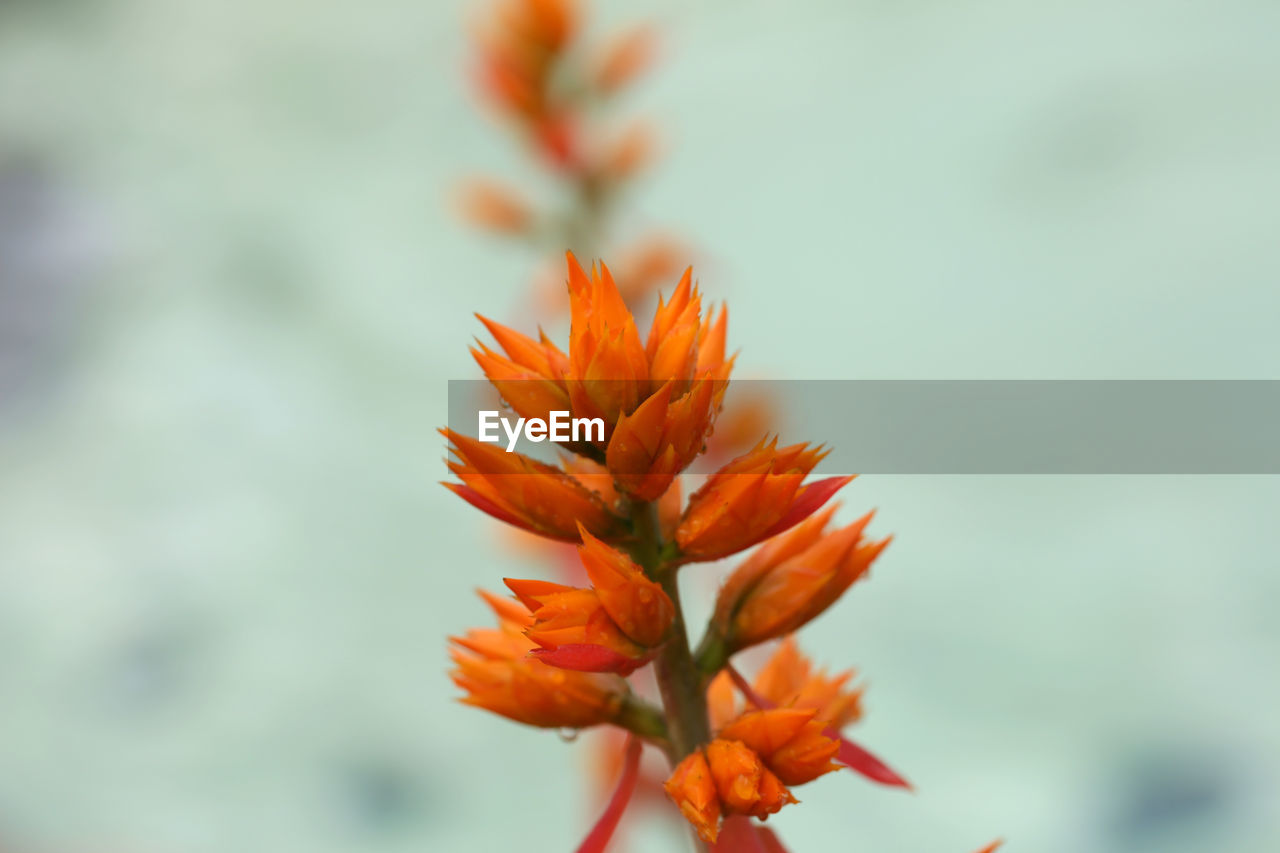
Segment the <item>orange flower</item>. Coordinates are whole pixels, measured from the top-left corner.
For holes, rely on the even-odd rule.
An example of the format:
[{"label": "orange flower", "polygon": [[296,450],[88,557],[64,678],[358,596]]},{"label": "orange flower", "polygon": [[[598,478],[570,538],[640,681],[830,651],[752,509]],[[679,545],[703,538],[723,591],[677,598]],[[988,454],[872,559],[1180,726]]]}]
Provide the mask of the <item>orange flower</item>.
[{"label": "orange flower", "polygon": [[[754,686],[757,693],[778,706],[816,710],[815,719],[827,727],[838,730],[860,718],[862,689],[845,689],[854,674],[852,670],[828,676],[825,670],[815,669],[810,659],[801,652],[793,636],[787,636],[756,675]],[[732,696],[732,688],[726,673],[725,685]]]},{"label": "orange flower", "polygon": [[652,127],[646,122],[635,122],[602,147],[596,158],[594,170],[599,179],[614,182],[624,181],[635,176],[645,168],[654,160],[658,147],[656,135]]},{"label": "orange flower", "polygon": [[628,674],[651,659],[652,649],[664,639],[674,617],[674,605],[661,586],[645,577],[644,573],[628,556],[609,547],[582,528],[584,544],[578,551],[594,589],[581,589],[545,581],[506,579],[505,583],[532,613],[533,621],[524,634],[540,647],[532,653],[545,663],[567,669]]},{"label": "orange flower", "polygon": [[443,484],[476,507],[498,519],[549,538],[578,541],[579,524],[599,536],[607,538],[624,533],[624,521],[612,513],[599,496],[565,471],[515,453],[509,453],[494,444],[486,444],[447,429],[440,431],[449,439],[455,459],[449,461],[449,469],[463,482]]},{"label": "orange flower", "polygon": [[785,531],[816,510],[853,477],[833,477],[802,486],[803,479],[826,454],[822,449],[799,444],[778,448],[774,439],[760,442],[754,449],[723,466],[692,496],[675,535],[682,554],[688,559],[711,560],[729,555]]},{"label": "orange flower", "polygon": [[738,739],[715,738],[705,747],[690,754],[678,765],[664,786],[668,794],[704,841],[712,844],[717,840],[721,815],[741,814],[765,819],[786,805],[797,801],[780,779],[765,763],[757,752]]},{"label": "orange flower", "polygon": [[501,356],[480,342],[470,350],[488,380],[520,416],[547,420],[552,412],[569,410],[569,400],[563,378],[568,362],[567,357],[543,334],[537,342],[517,332],[477,314],[506,354]]},{"label": "orange flower", "polygon": [[536,120],[547,113],[551,71],[576,28],[577,19],[576,10],[571,0],[503,0],[495,8],[478,33],[482,85],[486,94],[501,108],[526,120]]},{"label": "orange flower", "polygon": [[[852,670],[829,676],[825,670],[815,668],[811,660],[801,652],[793,636],[788,636],[778,647],[756,675],[753,685],[754,695],[764,703],[757,707],[764,709],[775,707],[809,709],[816,711],[815,719],[835,732],[860,718],[862,690],[845,687],[855,674]],[[740,715],[741,709],[729,670],[721,670],[711,681],[706,692],[711,728],[718,731]]]},{"label": "orange flower", "polygon": [[704,841],[712,844],[717,838],[721,813],[720,799],[706,758],[702,750],[691,753],[680,762],[664,785],[667,794]]},{"label": "orange flower", "polygon": [[533,222],[533,213],[526,202],[516,192],[497,183],[483,179],[473,179],[462,185],[458,191],[456,204],[459,212],[465,220],[473,224],[493,231],[511,234],[519,234],[528,230]]},{"label": "orange flower", "polygon": [[726,726],[718,733],[718,737],[728,740],[738,740],[759,754],[764,763],[786,785],[802,784],[841,767],[833,761],[839,750],[839,742],[823,733],[823,725],[815,720],[816,712],[811,709],[776,708],[748,712]]},{"label": "orange flower", "polygon": [[870,513],[847,527],[823,535],[823,530],[834,511],[832,507],[765,545],[730,576],[718,595],[714,620],[715,628],[724,637],[727,654],[797,630],[836,601],[853,582],[864,576],[870,565],[890,540],[866,543],[861,536],[871,517]]},{"label": "orange flower", "polygon": [[546,581],[508,578],[503,581],[534,616],[534,622],[526,632],[526,636],[540,647],[531,653],[546,664],[565,669],[593,672],[614,672],[625,675],[647,662],[646,650],[625,635],[604,609],[595,590],[577,588]]},{"label": "orange flower", "polygon": [[579,554],[603,607],[624,633],[642,646],[651,647],[657,645],[665,636],[674,618],[674,604],[659,584],[647,578],[641,568],[622,552],[612,548],[582,529],[583,544],[579,549]]},{"label": "orange flower", "polygon": [[598,56],[592,76],[596,89],[606,94],[613,93],[635,79],[652,61],[656,46],[656,35],[651,27],[641,25],[633,27],[613,37]]},{"label": "orange flower", "polygon": [[649,363],[633,317],[619,293],[607,266],[592,264],[589,278],[572,254],[567,252],[571,324],[568,381],[575,416],[604,417],[608,433],[620,414],[633,411],[649,392]]},{"label": "orange flower", "polygon": [[795,799],[774,773],[764,766],[760,756],[740,741],[716,738],[705,749],[709,767],[725,812],[750,815],[763,819],[779,810],[788,803],[796,803]]},{"label": "orange flower", "polygon": [[654,500],[664,494],[676,476],[700,454],[722,399],[726,382],[709,380],[695,382],[692,388],[676,401],[671,399],[675,383],[672,379],[647,399],[630,415],[624,415],[619,419],[606,452],[606,462],[618,488],[639,499]]},{"label": "orange flower", "polygon": [[527,656],[533,645],[522,633],[532,622],[531,616],[518,603],[481,592],[498,617],[498,629],[474,629],[459,637],[452,637],[453,681],[466,692],[461,702],[486,709],[518,722],[546,728],[579,728],[610,722],[617,718],[629,693],[626,681],[615,675],[571,672],[551,667]]},{"label": "orange flower", "polygon": [[593,266],[589,276],[570,252],[566,255],[572,319],[569,353],[565,355],[544,336],[537,341],[481,316],[503,353],[479,343],[471,352],[504,399],[523,417],[549,420],[552,411],[571,411],[574,418],[601,418],[605,423],[605,440],[568,448],[597,457],[602,452],[619,489],[647,501],[656,499],[702,450],[723,399],[733,359],[725,359],[726,312],[701,322],[701,303],[687,270],[670,303],[659,305],[647,344],[643,344],[634,320],[606,265]]}]

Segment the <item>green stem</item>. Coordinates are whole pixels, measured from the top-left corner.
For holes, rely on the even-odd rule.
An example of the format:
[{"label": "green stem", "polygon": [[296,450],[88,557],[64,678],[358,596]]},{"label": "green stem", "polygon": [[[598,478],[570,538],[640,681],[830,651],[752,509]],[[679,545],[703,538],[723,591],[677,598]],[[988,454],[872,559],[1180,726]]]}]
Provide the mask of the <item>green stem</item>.
[{"label": "green stem", "polygon": [[614,721],[618,725],[668,751],[670,747],[666,723],[662,711],[648,702],[633,695],[628,695]]},{"label": "green stem", "polygon": [[699,671],[704,677],[709,679],[718,673],[726,665],[731,654],[724,636],[714,620],[707,628],[702,640],[694,656]]},{"label": "green stem", "polygon": [[667,549],[661,535],[656,504],[652,502],[635,502],[632,517],[636,542],[632,556],[662,587],[673,603],[675,614],[667,639],[654,662],[655,675],[662,700],[669,743],[668,755],[674,765],[711,739],[703,680],[692,655],[685,624],[676,571],[665,564],[663,556]]}]

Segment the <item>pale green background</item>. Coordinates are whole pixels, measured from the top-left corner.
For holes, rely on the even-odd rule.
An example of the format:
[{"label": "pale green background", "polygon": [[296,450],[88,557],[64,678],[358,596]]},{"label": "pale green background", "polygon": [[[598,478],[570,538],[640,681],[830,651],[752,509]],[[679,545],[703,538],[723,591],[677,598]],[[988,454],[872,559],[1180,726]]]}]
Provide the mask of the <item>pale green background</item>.
[{"label": "pale green background", "polygon": [[[497,545],[490,523],[439,488],[446,379],[475,376],[467,351],[474,310],[513,319],[536,258],[462,229],[442,204],[454,178],[481,169],[522,177],[517,155],[466,94],[463,3],[432,0],[331,4],[290,0],[9,0],[0,5],[0,194],[9,239],[0,241],[0,490],[0,843],[8,853],[571,850],[594,811],[577,770],[583,757],[556,739],[456,705],[445,677],[444,635],[485,619],[470,589],[525,570]],[[595,23],[653,17],[666,29],[666,61],[630,102],[660,120],[670,154],[635,199],[635,221],[668,223],[701,246],[705,290],[732,299],[732,337],[744,375],[804,378],[1280,378],[1280,6],[1267,2],[662,2],[607,5]],[[879,505],[876,529],[899,537],[873,575],[803,638],[825,663],[860,666],[871,688],[860,736],[919,785],[913,797],[841,775],[807,787],[775,823],[793,849],[964,853],[1003,833],[1012,853],[1268,853],[1280,848],[1278,481],[1273,478],[864,478],[847,489],[848,515]],[[671,838],[652,828],[630,850],[667,850]],[[13,197],[15,181],[42,198],[38,216]]]}]

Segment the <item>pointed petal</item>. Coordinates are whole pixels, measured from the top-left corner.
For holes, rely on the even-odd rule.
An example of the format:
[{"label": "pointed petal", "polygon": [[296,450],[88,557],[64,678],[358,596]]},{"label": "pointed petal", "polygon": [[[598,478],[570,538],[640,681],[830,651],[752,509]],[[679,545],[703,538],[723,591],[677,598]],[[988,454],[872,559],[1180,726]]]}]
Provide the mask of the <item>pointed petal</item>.
[{"label": "pointed petal", "polygon": [[785,515],[762,536],[761,541],[783,532],[802,521],[822,507],[837,491],[854,479],[854,475],[827,478],[805,485],[795,499]]},{"label": "pointed petal", "polygon": [[544,663],[557,668],[584,672],[615,673],[625,676],[648,663],[651,657],[631,658],[605,646],[586,643],[567,643],[552,649],[535,649],[529,652],[530,657],[534,657]]},{"label": "pointed petal", "polygon": [[758,829],[749,818],[741,815],[734,815],[724,821],[716,843],[709,845],[709,853],[768,853],[768,848],[762,845]]},{"label": "pointed petal", "polygon": [[478,509],[499,520],[533,533],[542,533],[539,530],[520,517],[508,511],[469,486],[461,484],[446,482],[441,482],[445,487]]},{"label": "pointed petal", "polygon": [[639,774],[639,770],[642,747],[641,741],[633,735],[628,735],[622,771],[616,788],[600,818],[579,847],[576,853],[603,853],[607,846],[634,792]]},{"label": "pointed petal", "polygon": [[[838,731],[828,728],[823,731],[826,736],[839,741],[840,745],[836,758],[846,766],[872,780],[888,786],[894,786],[912,790],[912,786],[899,774],[891,769],[878,758],[860,746],[840,735]],[[758,707],[765,710],[777,707],[777,705],[757,693],[746,679],[733,666],[727,666],[726,671],[747,700]]]},{"label": "pointed petal", "polygon": [[761,826],[756,828],[757,835],[760,841],[764,853],[789,853],[774,832],[768,827]]},{"label": "pointed petal", "polygon": [[838,761],[860,774],[883,785],[900,787],[910,790],[914,790],[909,782],[878,758],[859,745],[827,728],[826,735],[839,739],[840,747],[836,757]]}]

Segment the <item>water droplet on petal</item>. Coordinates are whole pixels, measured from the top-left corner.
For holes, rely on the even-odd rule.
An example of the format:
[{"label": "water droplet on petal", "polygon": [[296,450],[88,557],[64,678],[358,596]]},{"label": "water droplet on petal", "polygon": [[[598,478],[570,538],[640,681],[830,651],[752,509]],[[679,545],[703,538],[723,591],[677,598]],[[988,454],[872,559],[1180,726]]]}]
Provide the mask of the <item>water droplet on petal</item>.
[{"label": "water droplet on petal", "polygon": [[580,729],[566,727],[559,729],[557,733],[560,739],[566,743],[572,743],[576,741],[580,734]]}]

